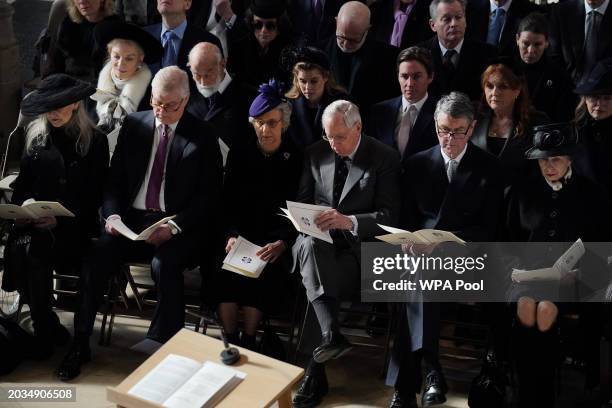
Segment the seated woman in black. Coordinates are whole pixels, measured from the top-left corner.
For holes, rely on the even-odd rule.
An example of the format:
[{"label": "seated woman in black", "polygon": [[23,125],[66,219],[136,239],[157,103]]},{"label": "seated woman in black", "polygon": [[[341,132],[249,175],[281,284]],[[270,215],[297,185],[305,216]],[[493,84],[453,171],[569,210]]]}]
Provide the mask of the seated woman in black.
[{"label": "seated woman in black", "polygon": [[249,111],[249,119],[258,138],[247,146],[230,149],[227,161],[224,194],[226,220],[226,252],[230,251],[239,235],[262,248],[257,255],[268,263],[259,278],[246,277],[226,270],[219,271],[217,286],[218,313],[230,343],[239,344],[238,313],[242,306],[244,326],[240,343],[243,347],[254,349],[256,332],[264,312],[277,311],[282,307],[288,293],[289,268],[291,260],[291,247],[297,233],[289,220],[278,215],[281,207],[286,207],[286,200],[295,200],[302,166],[302,156],[283,135],[290,122],[291,108],[282,96],[282,88],[274,81],[260,86],[260,93],[253,102]]},{"label": "seated woman in black", "polygon": [[94,93],[95,89],[87,83],[63,74],[54,74],[44,79],[36,90],[23,101],[21,111],[25,116],[38,116],[28,127],[26,133],[26,150],[21,162],[20,173],[12,185],[13,190],[12,203],[21,206],[26,200],[47,201],[58,201],[76,217],[49,217],[16,220],[10,233],[5,254],[6,261],[5,286],[7,277],[30,307],[35,336],[39,343],[35,353],[41,358],[49,357],[53,351],[54,346],[66,343],[71,338],[68,332],[60,323],[58,317],[52,310],[52,271],[69,275],[78,275],[82,258],[92,238],[98,234],[99,217],[98,213],[109,160],[108,144],[105,135],[96,129],[84,110],[82,100]]},{"label": "seated woman in black", "polygon": [[346,91],[336,83],[330,69],[330,63],[326,53],[314,47],[305,47],[294,50],[293,55],[293,83],[292,87],[286,95],[290,102],[293,109],[292,120],[288,133],[297,147],[304,148],[319,140],[323,132],[321,118],[323,112],[328,105],[336,100],[349,98]]},{"label": "seated woman in black", "polygon": [[[608,213],[609,199],[603,187],[587,179],[572,167],[572,155],[577,152],[577,139],[574,127],[571,123],[535,127],[534,147],[526,153],[526,157],[537,161],[540,169],[532,168],[529,176],[512,186],[508,196],[509,201],[506,225],[508,241],[533,243],[552,242],[563,243],[537,247],[537,262],[520,265],[521,269],[533,269],[552,266],[558,257],[574,242],[579,238],[584,242],[605,242],[611,223]],[[557,303],[568,299],[562,295],[562,284],[558,281],[512,283],[509,293],[509,300],[516,303],[516,319],[514,344],[519,384],[519,407],[553,408],[554,404],[554,372],[558,362],[558,347],[559,341],[556,324],[559,313],[570,308],[585,311],[585,304]],[[578,265],[581,271],[579,276],[605,276],[606,263],[589,254],[588,250]],[[600,329],[596,324],[584,325],[587,332],[584,336],[587,342],[594,341],[595,346],[590,348],[598,351],[598,337],[595,333]],[[534,252],[532,247],[524,247],[525,252]],[[597,357],[592,359],[598,368]],[[587,314],[592,314],[590,306]],[[580,295],[591,296],[585,292]]]}]

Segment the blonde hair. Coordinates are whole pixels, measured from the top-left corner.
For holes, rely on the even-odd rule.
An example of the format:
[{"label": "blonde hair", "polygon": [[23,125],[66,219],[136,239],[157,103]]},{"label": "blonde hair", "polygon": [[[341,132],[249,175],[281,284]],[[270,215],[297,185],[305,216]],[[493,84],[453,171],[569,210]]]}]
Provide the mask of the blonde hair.
[{"label": "blonde hair", "polygon": [[323,79],[326,79],[325,90],[329,95],[335,95],[339,93],[347,93],[344,88],[337,84],[331,72],[317,64],[306,62],[299,62],[294,65],[293,72],[292,88],[284,95],[288,98],[293,99],[299,98],[302,94],[299,85],[298,76],[300,71],[308,71],[317,70],[322,75]]},{"label": "blonde hair", "polygon": [[[75,3],[76,0],[65,0],[66,8],[70,19],[75,23],[82,23],[85,19],[78,9]],[[103,16],[106,17],[116,14],[114,12],[114,0],[100,0],[103,11]]]},{"label": "blonde hair", "polygon": [[[89,117],[81,101],[79,101],[76,111],[72,115],[69,121],[65,126],[65,132],[67,136],[75,137],[75,151],[82,157],[87,155],[93,137],[95,126]],[[28,126],[26,132],[26,148],[27,154],[31,155],[37,150],[46,147],[48,137],[51,130],[51,126],[45,113],[40,115],[32,122]]]},{"label": "blonde hair", "polygon": [[139,56],[144,56],[145,54],[144,50],[143,49],[140,45],[140,44],[135,41],[121,38],[114,38],[114,39],[110,41],[107,45],[107,52],[109,56],[111,52],[112,48],[122,43],[125,44],[135,47]]}]

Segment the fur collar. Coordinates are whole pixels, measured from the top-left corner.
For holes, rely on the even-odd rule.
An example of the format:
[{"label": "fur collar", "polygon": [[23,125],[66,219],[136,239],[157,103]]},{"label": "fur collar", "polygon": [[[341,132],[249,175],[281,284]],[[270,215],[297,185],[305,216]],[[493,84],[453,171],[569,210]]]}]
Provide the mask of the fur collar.
[{"label": "fur collar", "polygon": [[98,91],[91,98],[97,101],[96,109],[99,115],[105,113],[108,103],[115,100],[128,114],[137,111],[139,105],[146,92],[152,77],[150,70],[145,63],[130,80],[125,85],[120,93],[116,87],[111,77],[111,65],[109,61],[103,68],[99,76],[97,85]]}]

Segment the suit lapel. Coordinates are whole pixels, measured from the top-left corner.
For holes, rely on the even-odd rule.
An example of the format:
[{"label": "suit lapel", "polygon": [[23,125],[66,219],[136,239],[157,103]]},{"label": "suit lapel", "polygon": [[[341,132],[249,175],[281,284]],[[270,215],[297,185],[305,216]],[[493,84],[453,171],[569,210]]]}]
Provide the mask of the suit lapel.
[{"label": "suit lapel", "polygon": [[438,223],[446,215],[455,211],[455,200],[461,197],[462,191],[470,178],[474,167],[472,163],[473,150],[477,148],[468,142],[465,154],[458,166],[456,172],[453,177],[452,181],[448,183],[448,187],[438,215]]},{"label": "suit lapel", "polygon": [[566,22],[570,33],[570,38],[572,38],[571,45],[574,56],[578,59],[582,59],[584,41],[585,39],[585,7],[583,2],[575,2],[574,12],[567,16]]},{"label": "suit lapel", "polygon": [[[173,174],[178,162],[182,158],[182,154],[189,140],[188,139],[189,124],[185,122],[189,121],[184,114],[178,124],[172,139],[166,165],[166,181],[172,180]],[[167,190],[169,182],[165,182],[165,187]]]},{"label": "suit lapel", "polygon": [[333,202],[333,192],[335,169],[335,154],[331,147],[327,150],[327,154],[322,158],[320,165],[320,171],[323,188],[324,193],[326,194],[326,199],[330,206]]},{"label": "suit lapel", "polygon": [[395,139],[395,133],[397,118],[400,113],[402,105],[402,98],[401,96],[394,99],[390,104],[391,109],[389,109],[389,113],[388,117],[382,119],[388,124],[382,128],[386,130],[383,136],[384,138],[383,140],[385,144],[394,147],[396,146]]},{"label": "suit lapel", "polygon": [[352,162],[339,202],[340,205],[348,193],[363,176],[367,167],[367,141],[366,136],[362,136],[361,139],[360,144]]},{"label": "suit lapel", "polygon": [[418,140],[419,138],[423,138],[427,135],[426,130],[430,125],[433,120],[433,112],[435,109],[432,96],[428,95],[427,99],[422,107],[412,128],[406,149],[406,153],[402,157],[406,158],[413,153],[418,146],[422,146],[425,140]]},{"label": "suit lapel", "polygon": [[612,38],[612,6],[609,5],[600,23],[600,29],[598,41],[598,56],[603,56],[605,51],[608,47]]},{"label": "suit lapel", "polygon": [[482,118],[478,119],[477,125],[470,139],[474,144],[484,150],[486,150],[488,129],[489,129],[491,117],[489,113],[486,113]]}]

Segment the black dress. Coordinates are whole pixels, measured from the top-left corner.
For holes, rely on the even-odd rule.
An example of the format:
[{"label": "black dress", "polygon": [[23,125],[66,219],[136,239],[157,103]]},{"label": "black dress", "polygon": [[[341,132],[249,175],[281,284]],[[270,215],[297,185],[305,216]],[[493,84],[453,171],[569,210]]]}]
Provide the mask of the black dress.
[{"label": "black dress", "polygon": [[52,311],[52,270],[65,274],[78,274],[81,261],[92,238],[99,233],[99,222],[98,209],[101,203],[109,159],[107,138],[100,132],[95,131],[87,154],[82,157],[76,151],[76,140],[65,134],[62,128],[52,128],[45,146],[37,147],[23,157],[19,175],[12,185],[13,190],[12,203],[19,205],[30,198],[40,201],[57,201],[75,214],[74,218],[58,217],[56,226],[51,229],[40,229],[28,226],[12,228],[6,247],[6,268],[3,283],[4,290],[18,290],[30,307],[36,335],[43,334],[52,329],[57,317]]},{"label": "black dress", "polygon": [[297,233],[289,220],[279,215],[281,206],[286,208],[286,200],[295,201],[302,165],[302,154],[288,142],[283,141],[279,149],[269,157],[261,152],[255,142],[243,147],[238,147],[230,150],[227,161],[224,194],[227,238],[241,236],[259,246],[279,240],[283,240],[287,248],[280,258],[266,266],[259,278],[253,279],[225,270],[220,270],[215,281],[217,302],[233,302],[248,306],[252,306],[267,312],[277,310],[282,304],[282,299],[287,294],[292,245]]}]

